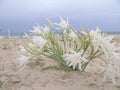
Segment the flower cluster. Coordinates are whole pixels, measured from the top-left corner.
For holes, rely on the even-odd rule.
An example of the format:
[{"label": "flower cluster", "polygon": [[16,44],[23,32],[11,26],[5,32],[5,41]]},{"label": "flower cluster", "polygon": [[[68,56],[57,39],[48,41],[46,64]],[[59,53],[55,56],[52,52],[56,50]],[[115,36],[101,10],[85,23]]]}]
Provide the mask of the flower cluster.
[{"label": "flower cluster", "polygon": [[77,68],[81,70],[82,70],[82,66],[85,65],[83,64],[89,61],[84,57],[82,56],[83,52],[83,50],[79,51],[80,52],[76,52],[72,50],[71,50],[69,54],[67,54],[63,55],[64,59],[65,59],[66,63],[70,68],[72,65],[74,70]]},{"label": "flower cluster", "polygon": [[35,57],[39,58],[44,52],[45,49],[44,48],[47,43],[47,41],[45,37],[47,33],[48,35],[49,30],[47,26],[44,28],[41,27],[40,29],[40,26],[34,26],[33,30],[29,31],[35,36],[32,36],[31,38],[27,35],[29,34],[26,34],[26,38],[27,36],[29,40],[29,43],[26,44],[26,43],[22,46],[18,47],[20,48],[20,55],[21,53],[19,60],[20,62],[19,67],[20,67],[24,68],[28,60],[34,57]]},{"label": "flower cluster", "polygon": [[[112,81],[115,85],[115,78],[118,74],[120,67],[120,58],[119,60],[120,56],[120,52],[119,54],[117,51],[119,48],[114,45],[116,44],[112,42],[113,36],[108,36],[104,34],[101,34],[101,32],[99,28],[97,28],[97,29],[93,31],[93,30],[89,33],[90,35],[91,40],[91,44],[94,48],[95,53],[96,52],[98,51],[99,53],[99,51],[103,52],[102,58],[103,57],[106,64],[107,64],[104,70],[105,71],[104,74],[105,72],[104,79],[103,78],[104,82],[108,76]],[[86,35],[88,34],[85,32],[81,32]]]},{"label": "flower cluster", "polygon": [[[96,28],[96,30],[82,30],[80,34],[69,24],[68,20],[64,20],[61,16],[60,19],[60,23],[55,23],[53,24],[49,19],[48,21],[48,25],[44,27],[39,26],[39,25],[33,27],[33,30],[29,31],[32,33],[32,37],[30,37],[27,33],[26,36],[28,38],[29,42],[20,47],[20,49],[21,57],[19,58],[20,64],[19,66],[24,67],[29,60],[29,59],[36,58],[41,58],[42,56],[46,56],[53,59],[54,60],[58,63],[59,68],[63,69],[65,70],[70,68],[74,70],[77,70],[84,71],[88,65],[91,61],[98,57],[103,57],[106,64],[104,71],[104,80],[109,77],[115,85],[115,78],[118,74],[120,70],[120,55],[118,51],[117,53],[118,48],[115,45],[112,40],[113,38],[113,36],[109,36],[106,34],[102,34],[99,28]],[[59,30],[58,29],[62,31],[62,33],[55,33]]]}]

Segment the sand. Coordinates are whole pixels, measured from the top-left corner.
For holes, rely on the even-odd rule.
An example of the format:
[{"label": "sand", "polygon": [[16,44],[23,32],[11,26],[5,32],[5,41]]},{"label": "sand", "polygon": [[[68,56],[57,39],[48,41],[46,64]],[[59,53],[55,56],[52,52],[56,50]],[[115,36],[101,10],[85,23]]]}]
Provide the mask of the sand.
[{"label": "sand", "polygon": [[[18,47],[21,44],[27,40],[23,39],[12,39],[11,42],[8,38],[7,40],[4,40],[4,42],[0,43],[0,80],[3,84],[1,85],[0,90],[119,90],[120,88],[120,86],[117,86],[113,85],[111,81],[109,80],[105,82],[103,82],[103,73],[100,73],[100,70],[104,67],[104,63],[99,59],[96,59],[90,63],[85,72],[74,71],[66,72],[68,71],[58,70],[46,70],[42,71],[43,66],[37,63],[35,63],[32,65],[28,65],[22,70],[18,67],[19,61],[17,60],[19,56]],[[50,64],[54,64],[54,61],[44,57],[45,60],[43,62],[49,65]],[[119,46],[120,44],[120,35],[116,35],[115,37],[116,45]],[[120,85],[120,79],[118,78],[117,77],[118,85]]]}]

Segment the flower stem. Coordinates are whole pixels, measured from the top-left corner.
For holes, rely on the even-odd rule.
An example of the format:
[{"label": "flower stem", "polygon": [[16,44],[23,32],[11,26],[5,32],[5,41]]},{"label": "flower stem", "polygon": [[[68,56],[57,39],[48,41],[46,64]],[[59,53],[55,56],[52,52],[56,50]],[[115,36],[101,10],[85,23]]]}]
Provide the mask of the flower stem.
[{"label": "flower stem", "polygon": [[99,52],[97,51],[88,57],[89,61],[84,64],[83,64],[82,68],[82,72],[84,72],[87,66],[90,62],[90,61],[94,60],[92,59],[96,57],[93,57]]}]

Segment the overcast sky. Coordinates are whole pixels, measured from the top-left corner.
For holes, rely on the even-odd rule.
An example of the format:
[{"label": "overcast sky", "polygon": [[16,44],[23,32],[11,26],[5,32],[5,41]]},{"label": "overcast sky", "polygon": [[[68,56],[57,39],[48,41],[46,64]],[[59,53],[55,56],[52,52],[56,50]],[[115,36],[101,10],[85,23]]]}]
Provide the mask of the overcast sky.
[{"label": "overcast sky", "polygon": [[100,27],[102,31],[113,31],[119,32],[120,30],[120,0],[0,0],[0,29],[4,31],[1,32],[6,32],[8,28],[9,29],[13,32],[26,32],[32,28],[32,26],[38,23],[42,25],[44,25],[46,22],[46,18],[48,18],[52,20],[53,21],[58,22],[59,20],[59,16],[63,16],[64,18],[68,17],[70,22],[78,31],[81,26],[93,28],[93,29],[97,26],[99,26]]}]

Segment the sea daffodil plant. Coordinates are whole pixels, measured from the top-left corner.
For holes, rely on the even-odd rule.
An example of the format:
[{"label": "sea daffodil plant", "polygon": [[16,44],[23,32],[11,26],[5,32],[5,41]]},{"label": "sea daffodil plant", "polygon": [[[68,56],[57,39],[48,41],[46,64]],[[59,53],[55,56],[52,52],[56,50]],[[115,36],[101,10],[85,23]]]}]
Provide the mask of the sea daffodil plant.
[{"label": "sea daffodil plant", "polygon": [[[120,55],[118,51],[117,53],[117,49],[118,49],[112,41],[113,37],[112,36],[108,36],[105,34],[103,32],[103,35],[98,27],[96,30],[91,30],[87,29],[87,30],[82,29],[79,34],[69,23],[68,20],[64,20],[61,16],[60,18],[60,23],[52,23],[49,19],[48,21],[48,25],[44,27],[42,27],[38,25],[33,27],[33,30],[30,31],[32,34],[31,38],[28,34],[25,34],[29,41],[29,43],[25,43],[20,49],[21,57],[19,58],[20,64],[19,66],[25,66],[27,62],[29,62],[30,59],[37,58],[41,58],[42,56],[46,56],[53,59],[54,60],[58,63],[58,67],[59,69],[70,70],[76,70],[85,71],[86,68],[90,62],[96,58],[100,57],[104,57],[104,60],[102,59],[106,64],[106,66],[104,70],[105,75],[104,78],[105,81],[107,77],[111,77],[110,78],[115,85],[115,78],[118,73],[119,73],[120,67]],[[59,33],[58,29],[62,31]]]}]

